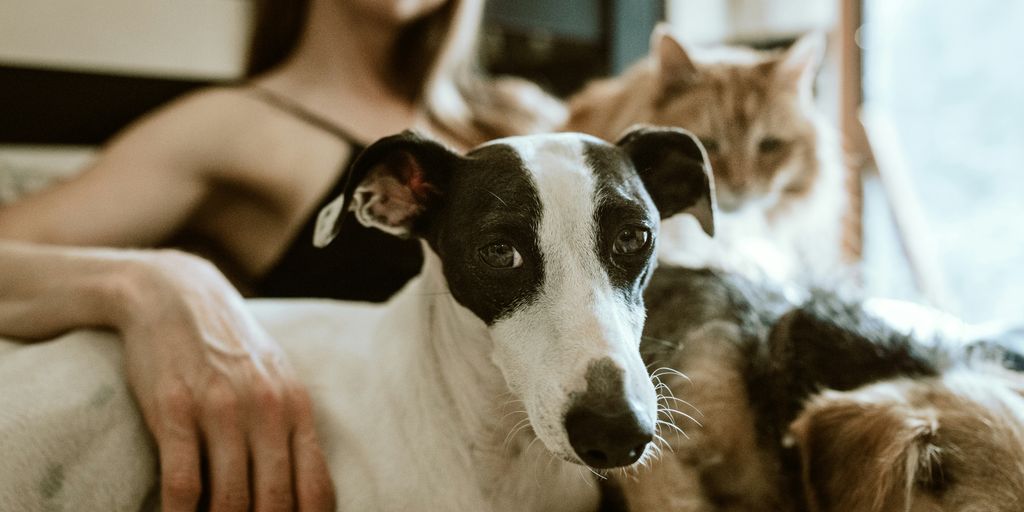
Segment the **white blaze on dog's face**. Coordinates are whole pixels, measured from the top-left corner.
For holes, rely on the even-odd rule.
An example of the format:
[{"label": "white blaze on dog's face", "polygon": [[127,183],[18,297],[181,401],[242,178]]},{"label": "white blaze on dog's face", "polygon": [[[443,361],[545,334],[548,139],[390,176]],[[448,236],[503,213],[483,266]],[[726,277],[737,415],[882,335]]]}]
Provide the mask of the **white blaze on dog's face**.
[{"label": "white blaze on dog's face", "polygon": [[[539,217],[532,237],[536,244],[536,289],[491,323],[496,346],[493,358],[514,393],[523,399],[536,432],[551,450],[566,459],[576,460],[571,432],[567,431],[566,415],[574,406],[573,400],[584,400],[621,417],[619,428],[636,440],[625,447],[637,457],[641,456],[654,428],[657,409],[656,396],[638,350],[645,312],[641,292],[654,266],[653,253],[659,220],[657,210],[637,177],[625,174],[626,160],[597,140],[565,135],[541,139],[527,137],[499,141],[495,146],[514,150],[535,191]],[[581,451],[605,452],[605,460],[586,461],[593,466],[614,462],[615,457],[596,445]]]},{"label": "white blaze on dog's face", "polygon": [[[453,298],[487,325],[494,343],[492,358],[513,393],[523,401],[534,431],[549,450],[565,459],[599,468],[630,465],[643,455],[654,431],[657,408],[656,394],[638,351],[645,313],[641,295],[654,267],[654,251],[660,218],[684,211],[696,214],[710,234],[713,230],[711,179],[699,142],[685,131],[668,129],[637,129],[615,146],[578,133],[507,138],[483,145],[461,158],[432,143],[408,136],[389,151],[373,145],[359,159],[383,160],[391,170],[376,178],[372,171],[350,195],[358,220],[396,234],[406,232],[423,238],[438,256]],[[352,174],[364,172],[357,161]]]}]

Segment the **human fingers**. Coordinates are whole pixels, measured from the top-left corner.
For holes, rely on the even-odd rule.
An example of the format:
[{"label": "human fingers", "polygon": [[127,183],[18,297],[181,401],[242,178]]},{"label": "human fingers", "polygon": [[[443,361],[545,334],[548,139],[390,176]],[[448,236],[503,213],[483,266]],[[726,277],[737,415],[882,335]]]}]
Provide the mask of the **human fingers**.
[{"label": "human fingers", "polygon": [[190,393],[182,385],[172,389],[160,399],[156,415],[155,425],[151,427],[158,445],[161,479],[161,509],[166,512],[195,512],[202,489],[200,470],[199,437],[195,420],[195,407]]},{"label": "human fingers", "polygon": [[250,442],[253,459],[253,479],[254,509],[258,512],[276,512],[293,510],[295,503],[292,484],[292,461],[289,444],[290,430],[287,407],[287,396],[268,385],[262,385],[253,390],[256,409],[252,412],[250,422],[251,426]]},{"label": "human fingers", "polygon": [[210,510],[214,512],[248,512],[250,503],[247,442],[242,427],[238,396],[233,388],[226,382],[218,382],[210,385],[204,398],[203,417],[203,430],[209,469]]},{"label": "human fingers", "polygon": [[294,421],[294,430],[291,437],[291,448],[294,461],[294,485],[300,510],[304,512],[311,511],[335,511],[336,499],[327,463],[316,433],[312,407],[308,396],[304,391],[293,396],[292,408]]}]

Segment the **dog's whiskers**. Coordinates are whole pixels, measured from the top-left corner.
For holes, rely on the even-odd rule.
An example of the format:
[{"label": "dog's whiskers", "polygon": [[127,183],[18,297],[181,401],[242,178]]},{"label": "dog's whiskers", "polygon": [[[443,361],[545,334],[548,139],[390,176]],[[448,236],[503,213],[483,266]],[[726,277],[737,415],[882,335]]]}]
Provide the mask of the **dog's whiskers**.
[{"label": "dog's whiskers", "polygon": [[685,438],[690,439],[688,435],[682,428],[678,426],[673,423],[662,420],[658,420],[656,425],[664,425],[672,428]]},{"label": "dog's whiskers", "polygon": [[663,366],[655,370],[651,375],[652,379],[660,377],[664,375],[673,375],[692,383],[691,379],[687,376],[681,372],[673,368],[667,366]]},{"label": "dog's whiskers", "polygon": [[659,434],[655,433],[655,446],[658,450],[658,454],[659,458],[663,453],[665,447],[667,447],[670,452],[675,453],[672,444],[667,441],[664,437]]},{"label": "dog's whiskers", "polygon": [[[524,451],[524,453],[528,453],[531,448],[540,438],[536,435],[533,440],[529,443]],[[546,453],[547,453],[547,450],[542,450]]]},{"label": "dog's whiskers", "polygon": [[[655,382],[655,390],[658,395],[658,400],[664,398],[667,400],[672,400],[684,404],[692,409],[701,416],[705,416],[701,410],[691,403],[675,396],[673,389],[661,380],[660,376],[652,377]],[[687,377],[687,381],[692,382]],[[664,393],[660,392],[664,389]]]},{"label": "dog's whiskers", "polygon": [[[507,435],[503,443],[503,448],[506,450],[510,449],[512,441],[513,441],[518,433],[529,427],[529,418],[525,417],[514,425],[513,427]],[[525,414],[525,411],[522,412]]]},{"label": "dog's whiskers", "polygon": [[677,414],[691,421],[699,427],[703,427],[702,423],[698,420],[692,416],[683,412],[673,409],[664,406],[661,410],[674,414]]},{"label": "dog's whiskers", "polygon": [[594,469],[589,466],[582,466],[582,467],[587,469],[588,471],[596,476],[600,479],[603,480],[607,480],[607,476],[600,473]]},{"label": "dog's whiskers", "polygon": [[674,342],[667,340],[644,335],[640,338],[646,342],[648,341],[658,343],[666,347],[671,348],[675,348],[679,346],[679,342]]},{"label": "dog's whiskers", "polygon": [[504,200],[495,193],[488,189],[484,189],[485,191],[486,192],[492,196],[500,202],[507,208],[509,207],[505,200]]},{"label": "dog's whiskers", "polygon": [[[521,409],[517,409],[503,415],[499,420],[499,423],[503,422],[504,420],[510,416],[517,414],[527,414],[526,410]],[[513,404],[509,404],[507,405],[511,405]]]},{"label": "dog's whiskers", "polygon": [[[703,417],[704,415],[702,411],[694,405],[687,401],[674,396],[670,388],[660,388],[656,387],[656,390],[661,389],[665,389],[669,394],[659,394],[659,401],[663,398],[667,400],[672,400],[676,402],[681,403],[692,409],[697,414]],[[667,404],[664,405],[667,407]]]}]

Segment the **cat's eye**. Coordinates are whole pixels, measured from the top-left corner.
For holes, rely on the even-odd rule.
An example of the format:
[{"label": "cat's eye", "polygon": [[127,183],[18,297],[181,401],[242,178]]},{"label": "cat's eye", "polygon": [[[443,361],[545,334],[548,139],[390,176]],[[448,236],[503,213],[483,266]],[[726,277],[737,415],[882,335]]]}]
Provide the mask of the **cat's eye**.
[{"label": "cat's eye", "polygon": [[759,146],[758,148],[761,153],[769,153],[781,150],[784,144],[784,141],[776,137],[765,137],[759,142]]},{"label": "cat's eye", "polygon": [[640,226],[627,226],[619,231],[612,245],[612,252],[617,255],[625,255],[623,256],[635,255],[645,250],[651,242],[651,233],[648,228]]},{"label": "cat's eye", "polygon": [[703,137],[699,138],[707,153],[716,153],[720,150],[719,145],[716,139]]},{"label": "cat's eye", "polygon": [[515,247],[505,242],[497,242],[485,246],[479,249],[478,253],[482,261],[493,268],[502,269],[508,269],[521,267],[523,263],[522,257]]}]

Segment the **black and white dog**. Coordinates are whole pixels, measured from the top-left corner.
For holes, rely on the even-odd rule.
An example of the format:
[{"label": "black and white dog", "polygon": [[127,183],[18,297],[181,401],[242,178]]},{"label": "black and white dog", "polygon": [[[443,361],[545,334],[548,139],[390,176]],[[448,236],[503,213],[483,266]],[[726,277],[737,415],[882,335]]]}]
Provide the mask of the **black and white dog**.
[{"label": "black and white dog", "polygon": [[[638,350],[645,317],[643,291],[653,270],[659,219],[684,211],[695,214],[709,234],[713,231],[712,181],[703,150],[694,137],[680,130],[638,128],[615,145],[575,133],[499,139],[462,156],[410,132],[387,138],[369,147],[353,166],[349,190],[320,213],[316,243],[323,246],[333,238],[346,211],[353,211],[358,222],[398,236],[415,236],[424,241],[425,261],[421,275],[394,298],[366,352],[369,357],[326,373],[318,398],[327,425],[324,438],[340,440],[329,454],[339,497],[354,510],[594,510],[598,497],[596,487],[583,468],[625,467],[651,454],[658,410],[656,394]],[[331,385],[329,373],[354,373],[369,392],[357,393]],[[529,451],[536,438],[551,456]],[[509,414],[509,402],[522,414]]]},{"label": "black and white dog", "polygon": [[[497,140],[460,155],[411,132],[385,138],[367,148],[350,171],[346,192],[320,212],[316,236],[318,246],[345,235],[345,217],[397,236],[420,238],[426,257],[422,272],[384,307],[337,303],[298,304],[254,303],[253,312],[285,349],[312,395],[341,511],[579,511],[596,509],[600,492],[589,470],[628,466],[652,456],[659,411],[657,395],[638,351],[645,318],[643,292],[653,271],[660,218],[683,212],[694,214],[709,234],[713,232],[714,197],[709,166],[697,138],[681,130],[642,128],[629,132],[616,146],[581,134],[538,135]],[[117,353],[110,334],[79,332],[59,342],[82,414],[97,421],[76,420],[52,431],[53,439],[89,439],[82,450],[108,450],[99,456],[80,458],[72,448],[41,457],[32,447],[51,444],[49,439],[20,442],[14,466],[62,457],[106,461],[103,468],[62,469],[62,501],[78,507],[116,503],[138,510],[132,499],[108,499],[105,491],[143,497],[153,475],[143,456],[151,452],[122,380]],[[0,503],[9,498],[22,510],[45,509],[54,498],[33,492],[48,475],[44,466],[37,472],[23,471],[23,487],[0,485]],[[119,417],[119,429],[67,433],[78,425],[107,424]],[[57,386],[51,394],[67,402],[68,386]],[[93,389],[108,389],[102,402],[90,398]],[[19,435],[39,435],[41,429],[22,429]],[[46,389],[31,390],[47,404]]]}]

